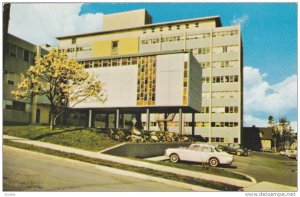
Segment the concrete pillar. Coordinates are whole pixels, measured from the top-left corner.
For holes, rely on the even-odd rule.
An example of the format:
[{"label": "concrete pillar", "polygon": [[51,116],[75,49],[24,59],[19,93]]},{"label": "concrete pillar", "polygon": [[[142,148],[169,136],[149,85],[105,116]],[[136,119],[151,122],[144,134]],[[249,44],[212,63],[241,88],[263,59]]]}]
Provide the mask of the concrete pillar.
[{"label": "concrete pillar", "polygon": [[89,112],[89,117],[88,121],[89,119],[88,123],[88,127],[91,128],[92,126],[92,109],[90,109]]},{"label": "concrete pillar", "polygon": [[179,134],[182,135],[183,134],[182,123],[183,119],[182,114],[182,108],[179,108]]},{"label": "concrete pillar", "polygon": [[146,117],[147,115],[146,120],[146,130],[148,130],[149,132],[150,128],[150,111],[148,107],[146,110]]},{"label": "concrete pillar", "polygon": [[192,135],[194,138],[195,132],[195,113],[192,113]]},{"label": "concrete pillar", "polygon": [[120,112],[120,110],[118,109],[116,109],[116,116],[115,121],[116,125],[115,123],[115,128],[119,128]]}]

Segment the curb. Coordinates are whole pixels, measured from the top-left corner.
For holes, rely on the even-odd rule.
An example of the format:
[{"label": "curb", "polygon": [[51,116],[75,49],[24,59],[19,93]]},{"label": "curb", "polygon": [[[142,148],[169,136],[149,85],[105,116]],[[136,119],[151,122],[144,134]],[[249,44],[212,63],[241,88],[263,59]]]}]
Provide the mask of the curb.
[{"label": "curb", "polygon": [[25,152],[29,152],[33,154],[45,157],[51,157],[59,159],[61,159],[74,163],[83,165],[107,172],[120,175],[141,179],[149,181],[153,181],[166,184],[171,186],[178,187],[195,191],[207,191],[205,192],[211,191],[209,192],[215,191],[219,191],[213,189],[195,185],[187,184],[189,183],[184,183],[156,177],[129,171],[103,166],[80,161],[76,160],[69,159],[67,158],[50,155],[36,152],[22,149],[10,146],[4,145],[2,146],[6,148],[7,148]]},{"label": "curb", "polygon": [[16,141],[22,143],[43,147],[51,149],[58,150],[65,152],[78,154],[87,156],[88,157],[96,158],[106,160],[113,162],[120,163],[133,166],[147,168],[160,171],[169,172],[180,175],[203,179],[216,182],[228,184],[229,183],[232,185],[243,188],[248,186],[253,185],[253,182],[241,180],[223,176],[211,174],[204,173],[195,171],[191,171],[183,169],[177,168],[173,168],[156,164],[152,164],[147,162],[142,161],[138,162],[133,160],[128,159],[96,152],[92,152],[70,147],[67,147],[55,144],[47,143],[38,141],[34,141],[23,138],[15,137],[11,136],[3,135],[3,138],[6,139]]}]

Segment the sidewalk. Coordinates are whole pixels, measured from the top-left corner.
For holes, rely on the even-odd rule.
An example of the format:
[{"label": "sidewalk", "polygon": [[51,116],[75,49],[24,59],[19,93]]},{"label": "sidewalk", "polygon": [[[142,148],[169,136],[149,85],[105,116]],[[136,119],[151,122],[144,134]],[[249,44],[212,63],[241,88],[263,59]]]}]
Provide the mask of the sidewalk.
[{"label": "sidewalk", "polygon": [[107,155],[97,152],[93,152],[64,146],[48,143],[30,140],[28,139],[9,136],[3,134],[3,139],[11,140],[16,142],[28,144],[42,147],[60,151],[70,153],[72,153],[85,156],[119,163],[140,167],[147,168],[155,170],[173,173],[180,175],[203,179],[206,180],[222,183],[229,184],[244,188],[256,184],[256,182],[253,182],[241,180],[215,175],[198,172],[175,168],[146,162],[133,160],[116,156]]}]

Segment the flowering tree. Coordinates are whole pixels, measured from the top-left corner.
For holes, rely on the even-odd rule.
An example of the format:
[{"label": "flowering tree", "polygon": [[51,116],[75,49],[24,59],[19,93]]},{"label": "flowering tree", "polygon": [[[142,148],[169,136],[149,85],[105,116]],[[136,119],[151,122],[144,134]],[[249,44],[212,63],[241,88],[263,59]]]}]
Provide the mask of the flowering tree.
[{"label": "flowering tree", "polygon": [[72,108],[79,103],[91,99],[95,99],[101,102],[106,102],[106,97],[104,94],[103,83],[95,79],[94,75],[90,75],[84,70],[83,65],[80,64],[73,59],[69,59],[65,52],[59,52],[55,50],[51,50],[48,54],[42,57],[36,57],[35,66],[30,66],[29,70],[23,75],[21,75],[21,82],[17,86],[17,91],[12,91],[12,94],[18,99],[29,99],[33,96],[38,95],[47,97],[50,103],[50,128],[51,130],[55,128],[57,118],[63,114],[68,108]]}]

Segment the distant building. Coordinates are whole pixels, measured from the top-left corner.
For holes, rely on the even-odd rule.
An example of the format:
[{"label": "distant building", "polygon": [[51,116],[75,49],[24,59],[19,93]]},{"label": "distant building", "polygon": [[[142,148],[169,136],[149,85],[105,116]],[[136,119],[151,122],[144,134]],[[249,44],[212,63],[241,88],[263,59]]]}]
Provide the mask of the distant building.
[{"label": "distant building", "polygon": [[47,124],[49,121],[49,108],[47,100],[43,99],[43,97],[35,97],[29,100],[18,100],[10,93],[16,89],[17,84],[21,82],[21,78],[20,74],[24,74],[28,70],[30,65],[34,65],[34,59],[36,55],[43,55],[47,53],[47,50],[44,49],[29,42],[8,33],[7,38],[7,44],[5,49],[4,47],[4,56],[5,56],[3,64],[3,123],[6,125],[21,125],[34,123]]},{"label": "distant building", "polygon": [[272,128],[266,127],[257,127],[253,126],[251,127],[245,127],[244,126],[242,135],[243,137],[243,145],[247,148],[253,150],[259,151],[260,150],[272,150],[273,147]]}]

